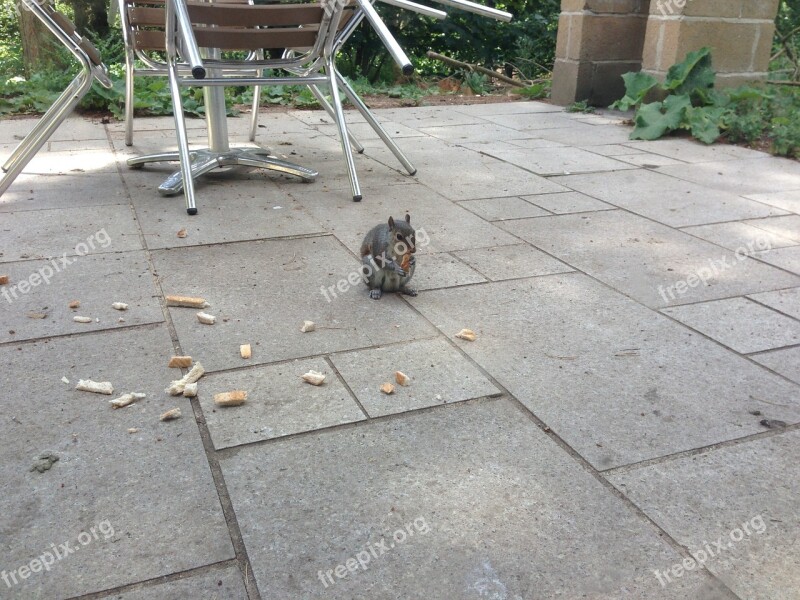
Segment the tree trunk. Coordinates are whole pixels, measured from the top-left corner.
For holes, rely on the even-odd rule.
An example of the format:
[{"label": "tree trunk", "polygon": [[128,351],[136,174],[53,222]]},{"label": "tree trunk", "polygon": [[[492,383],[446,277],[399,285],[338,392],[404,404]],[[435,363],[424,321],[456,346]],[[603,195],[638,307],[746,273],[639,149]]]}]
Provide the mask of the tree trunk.
[{"label": "tree trunk", "polygon": [[86,35],[90,32],[98,35],[98,37],[103,37],[109,32],[108,19],[106,0],[70,0],[69,4],[73,7],[76,28],[81,35]]},{"label": "tree trunk", "polygon": [[23,52],[23,61],[26,77],[30,77],[34,73],[50,62],[48,54],[49,42],[49,32],[34,14],[29,10],[22,8],[19,11],[19,29]]}]

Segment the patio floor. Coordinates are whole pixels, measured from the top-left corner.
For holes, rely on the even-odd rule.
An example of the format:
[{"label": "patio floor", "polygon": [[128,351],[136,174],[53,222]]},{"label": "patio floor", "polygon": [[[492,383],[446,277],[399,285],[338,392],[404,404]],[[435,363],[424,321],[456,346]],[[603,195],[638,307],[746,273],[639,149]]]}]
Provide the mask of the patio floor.
[{"label": "patio floor", "polygon": [[[197,188],[198,216],[186,216],[183,197],[162,198],[155,189],[175,165],[128,170],[126,158],[175,147],[171,118],[137,119],[133,148],[124,146],[122,125],[72,116],[0,200],[0,274],[10,278],[0,289],[0,481],[0,598],[293,599],[798,599],[800,586],[800,163],[733,146],[706,146],[680,139],[636,143],[614,114],[571,114],[541,102],[376,110],[419,171],[410,178],[370,129],[348,112],[367,153],[355,157],[365,201],[353,204],[333,124],[322,112],[263,113],[258,140],[286,158],[321,171],[313,184],[259,171],[206,177]],[[371,226],[408,212],[421,234],[415,280],[420,296],[370,299],[363,285],[350,285],[361,239]],[[166,367],[172,355],[189,355],[206,368],[197,398],[171,397],[164,390],[182,371]],[[202,325],[191,308],[165,307],[167,294],[204,297],[217,323]],[[0,121],[0,154],[7,155],[34,120]],[[242,407],[216,407],[213,396],[232,389],[249,392]],[[74,389],[80,379],[112,382],[112,397]],[[412,379],[389,396],[378,390],[399,369]],[[130,391],[147,397],[115,411],[107,401]],[[233,141],[246,142],[247,118],[228,119]],[[327,375],[317,388],[300,379],[311,368]],[[189,121],[194,140],[203,142],[204,122]],[[183,417],[162,423],[160,414],[179,407]],[[464,327],[477,332],[473,342],[454,337]],[[251,344],[252,359],[240,358],[241,344]],[[304,320],[315,321],[317,331],[301,333]]]}]

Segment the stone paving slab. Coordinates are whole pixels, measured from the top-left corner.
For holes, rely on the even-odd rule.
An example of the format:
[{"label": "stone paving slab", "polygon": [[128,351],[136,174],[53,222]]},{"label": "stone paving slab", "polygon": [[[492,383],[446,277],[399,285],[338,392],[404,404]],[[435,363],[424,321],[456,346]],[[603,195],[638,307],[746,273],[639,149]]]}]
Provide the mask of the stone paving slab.
[{"label": "stone paving slab", "polygon": [[663,592],[651,569],[678,562],[681,558],[609,491],[557,447],[506,399],[441,407],[433,411],[293,440],[286,443],[241,448],[221,461],[262,597],[362,599],[371,598],[521,598],[586,597],[601,599],[706,597],[715,584],[702,573],[691,573]]},{"label": "stone paving slab", "polygon": [[797,494],[793,484],[800,475],[796,453],[800,432],[793,431],[676,460],[611,476],[610,480],[672,537],[695,554],[710,549],[714,556],[707,556],[705,566],[742,598],[795,599],[800,588],[800,549],[797,544]]},{"label": "stone paving slab", "polygon": [[117,600],[249,600],[239,569],[235,567],[227,567],[220,570],[214,570],[187,577],[116,594],[110,597]]},{"label": "stone paving slab", "polygon": [[417,259],[419,266],[411,282],[411,287],[419,291],[431,289],[437,289],[485,282],[486,280],[480,273],[449,253],[422,254]]},{"label": "stone paving slab", "polygon": [[573,173],[599,172],[606,171],[620,171],[634,167],[606,157],[577,148],[561,147],[534,149],[525,149],[503,142],[492,142],[480,144],[469,143],[462,146],[493,157],[543,176],[563,175]]},{"label": "stone paving slab", "polygon": [[515,129],[501,126],[494,123],[481,123],[472,125],[441,126],[431,127],[421,127],[419,131],[427,135],[452,143],[462,143],[467,142],[471,143],[494,142],[498,140],[516,140],[530,137],[529,132],[521,132]]},{"label": "stone paving slab", "polygon": [[793,191],[762,194],[751,194],[747,196],[748,198],[798,214],[800,214],[800,190],[793,190]]},{"label": "stone paving slab", "polygon": [[726,144],[708,145],[689,139],[664,138],[654,141],[629,140],[625,145],[639,151],[644,151],[691,163],[717,162],[721,161],[764,158],[770,155],[760,151],[738,146]]},{"label": "stone paving slab", "polygon": [[78,207],[114,204],[128,204],[127,194],[117,173],[96,173],[92,174],[48,175],[32,175],[20,174],[12,185],[0,198],[0,213],[66,208],[73,209]]},{"label": "stone paving slab", "polygon": [[733,251],[740,250],[752,254],[752,249],[778,248],[797,245],[795,241],[757,227],[747,222],[736,221],[723,223],[682,228],[682,231],[711,242]]},{"label": "stone paving slab", "polygon": [[[434,330],[401,299],[389,293],[377,303],[370,299],[363,282],[338,289],[339,282],[346,283],[353,272],[359,280],[359,263],[331,236],[290,240],[262,241],[157,251],[153,253],[164,293],[203,297],[212,305],[205,311],[218,317],[214,326],[200,324],[196,318],[197,309],[171,308],[170,311],[183,351],[201,362],[208,372],[243,366],[238,346],[249,342],[256,351],[250,362],[255,365],[425,337],[435,334]],[[313,320],[320,329],[312,335],[299,332],[304,320]],[[328,301],[321,288],[331,286],[327,293]]]},{"label": "stone paving slab", "polygon": [[573,126],[575,122],[562,113],[550,112],[552,113],[528,113],[505,115],[483,115],[486,120],[501,126],[515,129],[519,131],[538,131],[543,130],[569,127]]},{"label": "stone paving slab", "polygon": [[483,116],[513,114],[542,113],[552,112],[561,113],[564,109],[559,106],[543,102],[529,101],[523,101],[519,102],[454,105],[450,108],[456,112],[476,116]]},{"label": "stone paving slab", "polygon": [[[444,142],[433,138],[410,138],[402,141],[404,150],[418,169],[415,179],[453,201],[564,191],[569,190],[544,178],[509,164],[462,147],[451,146]],[[374,156],[384,164],[393,166],[398,163],[392,154],[382,145],[368,147],[367,154]],[[373,141],[369,144],[379,144]]]},{"label": "stone paving slab", "polygon": [[796,190],[800,184],[800,164],[793,160],[771,157],[761,153],[760,157],[736,160],[695,164],[690,166],[670,166],[659,168],[660,172],[671,175],[677,178],[696,183],[712,188],[737,194],[747,195],[761,193]]},{"label": "stone paving slab", "polygon": [[569,272],[574,270],[569,266],[528,245],[514,245],[457,252],[456,256],[493,281],[546,275]]},{"label": "stone paving slab", "polygon": [[[86,118],[74,115],[66,118],[51,136],[49,141],[58,141],[65,140],[69,141],[98,140],[107,139],[106,129],[99,119]],[[0,143],[17,145],[33,128],[36,123],[35,119],[3,119],[3,126],[0,130]]]},{"label": "stone paving slab", "polygon": [[[26,174],[48,174],[53,175],[58,174],[63,175],[113,173],[117,173],[117,164],[108,142],[101,142],[103,147],[99,149],[80,149],[57,151],[41,151],[35,155],[25,167],[22,172]],[[4,156],[0,157],[0,162],[4,163],[10,151]]]},{"label": "stone paving slab", "polygon": [[800,322],[745,298],[732,298],[723,300],[666,308],[662,312],[740,353],[744,354],[773,349],[800,343]]},{"label": "stone paving slab", "polygon": [[429,106],[431,107],[417,107],[410,111],[404,108],[380,109],[373,111],[380,121],[388,120],[397,122],[418,130],[424,127],[483,124],[487,121],[478,113],[472,114],[467,111],[458,111],[448,107]]},{"label": "stone paving slab", "polygon": [[747,221],[745,222],[769,233],[780,236],[784,238],[792,240],[796,245],[800,245],[800,215],[789,215],[777,217],[766,218]]},{"label": "stone paving slab", "polygon": [[788,289],[751,295],[749,298],[783,313],[800,320],[800,288],[792,288]]},{"label": "stone paving slab", "polygon": [[537,132],[538,137],[561,143],[569,146],[580,147],[589,150],[591,146],[605,146],[611,144],[623,144],[629,141],[630,128],[617,125],[590,125],[574,120],[570,127],[556,129],[542,130]]},{"label": "stone paving slab", "polygon": [[[143,252],[128,252],[78,257],[68,266],[63,266],[61,259],[54,261],[61,271],[56,271],[53,262],[36,260],[4,264],[1,270],[10,276],[9,284],[0,288],[0,343],[128,327],[163,321],[163,314],[156,293],[153,276]],[[128,311],[119,311],[112,308],[113,302],[123,302],[129,305]],[[74,315],[97,319],[90,323],[78,323],[73,320]],[[75,300],[81,301],[78,309],[69,309],[68,304]]]},{"label": "stone paving slab", "polygon": [[800,246],[794,246],[785,248],[779,248],[768,251],[756,253],[755,257],[759,260],[778,267],[787,271],[800,275]]},{"label": "stone paving slab", "polygon": [[[500,226],[568,264],[596,278],[652,308],[775,290],[800,284],[796,277],[747,257],[740,261],[732,252],[635,215],[619,211],[555,216],[502,222]],[[767,253],[772,261],[772,255],[784,250],[778,249]],[[706,278],[707,284],[699,280],[700,273]],[[687,282],[695,282],[691,288]]]},{"label": "stone paving slab", "polygon": [[782,210],[740,197],[734,194],[668,177],[658,172],[636,170],[553,178],[555,182],[614,205],[673,227],[679,227],[784,214]]},{"label": "stone paving slab", "polygon": [[[539,137],[530,137],[523,139],[512,139],[506,140],[509,144],[520,147],[533,149],[544,148],[563,147],[567,145],[561,143],[541,138]],[[528,132],[529,135],[534,135],[534,132]]]},{"label": "stone paving slab", "polygon": [[456,341],[465,352],[596,468],[606,469],[708,445],[763,431],[760,419],[749,412],[759,409],[787,422],[800,422],[800,395],[797,387],[676,323],[649,310],[581,274],[567,274],[465,287],[456,295],[448,291],[431,291],[413,299],[414,307],[446,334],[468,326],[478,334],[476,342]]},{"label": "stone paving slab", "polygon": [[366,232],[376,225],[387,222],[389,216],[400,218],[410,213],[412,226],[424,232],[417,235],[418,253],[432,253],[511,244],[517,244],[519,240],[493,224],[489,223],[462,207],[449,201],[427,187],[418,184],[413,186],[388,186],[377,188],[371,198],[356,205],[348,199],[320,191],[309,192],[298,198],[303,206],[330,232],[357,257]]},{"label": "stone paving slab", "polygon": [[585,194],[577,192],[562,192],[564,193],[545,194],[526,196],[522,198],[555,214],[566,214],[580,212],[586,212],[602,210],[614,210],[616,207],[603,202]]},{"label": "stone paving slab", "polygon": [[[323,358],[318,358],[242,369],[205,376],[199,385],[199,398],[215,447],[219,449],[362,420],[366,418],[356,402]],[[247,401],[243,406],[226,408],[215,406],[214,394],[244,389],[248,394]],[[301,376],[310,370],[325,373],[326,379],[322,386],[316,387],[304,382]],[[256,345],[253,352],[258,355],[263,349]],[[318,335],[319,331],[306,335]]]},{"label": "stone paving slab", "polygon": [[673,165],[686,164],[685,162],[671,158],[649,153],[633,153],[631,154],[623,154],[615,155],[613,159],[632,165],[645,168],[652,169],[664,166]]},{"label": "stone paving slab", "polygon": [[477,200],[471,200],[460,202],[459,205],[469,210],[484,219],[490,221],[495,221],[543,216],[550,215],[551,213],[518,197],[507,197],[503,198],[492,198]]},{"label": "stone paving slab", "polygon": [[[383,416],[443,404],[457,402],[500,393],[498,389],[443,339],[417,341],[403,344],[346,353],[335,354],[332,358],[333,363],[370,417]],[[395,379],[396,370],[405,374],[412,380],[408,386],[397,385]],[[387,396],[379,389],[386,381],[395,385],[395,392]]]},{"label": "stone paving slab", "polygon": [[752,356],[753,360],[767,367],[800,385],[800,347],[794,347],[792,348],[783,349],[757,354]]},{"label": "stone paving slab", "polygon": [[[49,572],[36,573],[3,593],[3,598],[64,598],[112,588],[233,558],[233,548],[188,399],[168,399],[163,390],[175,373],[165,365],[173,347],[165,327],[157,326],[0,347],[0,378],[5,398],[16,401],[7,405],[0,426],[3,445],[0,473],[5,488],[0,498],[0,553],[5,571],[15,570],[65,541],[80,550],[56,562]],[[79,378],[112,382],[117,396],[128,391],[146,392],[147,398],[116,412],[108,405],[109,396],[73,390]],[[43,473],[30,472],[34,457],[49,450],[61,458]],[[169,423],[159,422],[159,415],[175,405],[183,408],[184,417]],[[86,540],[93,526],[99,536]],[[60,382],[65,375],[71,384]],[[134,426],[138,433],[127,433]]]}]

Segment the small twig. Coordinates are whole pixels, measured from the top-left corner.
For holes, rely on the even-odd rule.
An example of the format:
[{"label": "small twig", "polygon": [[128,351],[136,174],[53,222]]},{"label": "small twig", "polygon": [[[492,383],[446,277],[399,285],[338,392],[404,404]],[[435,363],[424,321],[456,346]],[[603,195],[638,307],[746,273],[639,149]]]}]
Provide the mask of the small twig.
[{"label": "small twig", "polygon": [[783,81],[771,80],[767,80],[766,83],[768,84],[775,85],[798,86],[800,86],[800,82],[796,81]]},{"label": "small twig", "polygon": [[427,57],[439,60],[448,64],[484,74],[490,77],[504,82],[516,87],[529,87],[530,83],[518,81],[481,66],[463,62],[439,54],[432,51],[427,51]]}]

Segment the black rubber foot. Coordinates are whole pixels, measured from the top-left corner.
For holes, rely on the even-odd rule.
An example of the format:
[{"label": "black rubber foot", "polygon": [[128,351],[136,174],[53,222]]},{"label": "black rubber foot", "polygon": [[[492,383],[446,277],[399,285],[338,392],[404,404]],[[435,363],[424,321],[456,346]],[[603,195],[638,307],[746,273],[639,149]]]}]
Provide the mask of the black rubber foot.
[{"label": "black rubber foot", "polygon": [[402,67],[402,71],[403,75],[408,76],[410,76],[414,71],[414,66],[410,64],[407,64]]},{"label": "black rubber foot", "polygon": [[357,196],[353,196],[353,201],[356,202],[360,202],[362,199],[362,195],[355,195]]},{"label": "black rubber foot", "polygon": [[362,150],[356,151],[360,154],[363,154],[365,152],[365,148],[360,149]]},{"label": "black rubber foot", "polygon": [[199,210],[195,207],[196,208],[189,208],[187,209],[187,213],[190,215],[196,215],[198,211]]},{"label": "black rubber foot", "polygon": [[192,69],[192,74],[194,79],[200,80],[205,78],[206,74],[206,70],[203,67],[197,66]]},{"label": "black rubber foot", "polygon": [[416,174],[417,172],[416,168],[413,172],[409,173],[410,176],[412,176]]}]

